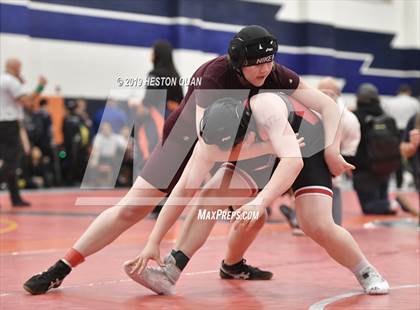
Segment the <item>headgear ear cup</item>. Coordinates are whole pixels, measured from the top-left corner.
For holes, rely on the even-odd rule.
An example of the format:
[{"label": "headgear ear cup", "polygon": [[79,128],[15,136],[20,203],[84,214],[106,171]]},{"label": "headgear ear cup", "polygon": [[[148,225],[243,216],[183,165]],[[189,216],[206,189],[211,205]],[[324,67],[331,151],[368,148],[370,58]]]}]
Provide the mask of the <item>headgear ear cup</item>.
[{"label": "headgear ear cup", "polygon": [[240,70],[245,60],[246,56],[246,50],[244,45],[244,41],[240,38],[238,37],[234,37],[231,41],[229,45],[228,53],[233,67],[236,70]]},{"label": "headgear ear cup", "polygon": [[279,51],[278,50],[278,43],[277,39],[273,36],[270,36],[270,38],[273,42],[273,47],[275,52]]},{"label": "headgear ear cup", "polygon": [[217,100],[205,109],[200,125],[200,135],[207,144],[213,144],[217,145],[222,149],[227,149],[236,144],[242,141],[246,134],[248,127],[244,117],[244,112],[245,108],[243,102],[231,97],[225,97]]}]

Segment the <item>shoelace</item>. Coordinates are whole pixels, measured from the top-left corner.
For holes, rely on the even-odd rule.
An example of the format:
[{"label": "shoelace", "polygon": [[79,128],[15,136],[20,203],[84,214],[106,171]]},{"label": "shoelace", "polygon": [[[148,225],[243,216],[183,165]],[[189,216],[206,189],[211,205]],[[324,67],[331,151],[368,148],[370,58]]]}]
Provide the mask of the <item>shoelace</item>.
[{"label": "shoelace", "polygon": [[158,266],[152,266],[148,267],[149,269],[155,271],[159,271],[163,270],[162,267]]},{"label": "shoelace", "polygon": [[39,275],[39,279],[44,280],[48,280],[47,277],[48,276],[50,275],[51,268],[48,268],[50,269],[44,271],[44,272],[37,274]]},{"label": "shoelace", "polygon": [[369,274],[369,278],[376,280],[375,279],[382,281],[383,281],[383,279],[379,274],[379,273],[372,271],[370,271]]},{"label": "shoelace", "polygon": [[246,259],[242,259],[242,264],[246,269],[247,267],[248,271],[253,272],[261,272],[261,270],[257,267],[256,267],[246,264]]},{"label": "shoelace", "polygon": [[56,279],[52,281],[58,281],[56,280],[62,281],[62,280],[65,276],[65,275],[58,276],[60,275],[60,270],[53,270],[57,267],[56,266],[52,266],[47,270],[39,274],[39,279],[44,280],[48,280],[51,278]]},{"label": "shoelace", "polygon": [[[380,274],[375,270],[371,268],[368,268],[366,271],[361,274],[361,279],[364,280],[375,280],[384,281],[384,280]],[[365,274],[368,274],[368,278],[364,279],[363,275]]]},{"label": "shoelace", "polygon": [[251,273],[260,272],[262,271],[257,267],[252,266],[250,265],[246,265],[247,268]]}]

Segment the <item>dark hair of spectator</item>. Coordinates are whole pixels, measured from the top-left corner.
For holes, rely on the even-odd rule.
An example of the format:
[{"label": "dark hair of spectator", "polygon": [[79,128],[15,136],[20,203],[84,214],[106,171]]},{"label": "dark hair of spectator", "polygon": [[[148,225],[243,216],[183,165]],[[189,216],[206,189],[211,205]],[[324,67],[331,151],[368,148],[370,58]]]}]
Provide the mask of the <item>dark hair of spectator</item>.
[{"label": "dark hair of spectator", "polygon": [[399,86],[398,93],[410,93],[412,92],[411,87],[407,84],[402,84]]},{"label": "dark hair of spectator", "polygon": [[76,101],[74,100],[69,100],[65,102],[65,107],[70,111],[74,111],[76,109],[77,105]]},{"label": "dark hair of spectator", "polygon": [[154,56],[153,62],[154,68],[153,66],[153,71],[158,72],[165,75],[179,77],[178,73],[173,62],[172,50],[172,46],[168,41],[164,40],[160,40],[155,42],[153,46]]},{"label": "dark hair of spectator", "polygon": [[380,101],[378,90],[373,84],[369,83],[364,83],[359,86],[357,93],[357,105],[363,105],[370,104],[379,105]]},{"label": "dark hair of spectator", "polygon": [[42,107],[48,104],[48,100],[44,98],[39,101],[39,106]]}]

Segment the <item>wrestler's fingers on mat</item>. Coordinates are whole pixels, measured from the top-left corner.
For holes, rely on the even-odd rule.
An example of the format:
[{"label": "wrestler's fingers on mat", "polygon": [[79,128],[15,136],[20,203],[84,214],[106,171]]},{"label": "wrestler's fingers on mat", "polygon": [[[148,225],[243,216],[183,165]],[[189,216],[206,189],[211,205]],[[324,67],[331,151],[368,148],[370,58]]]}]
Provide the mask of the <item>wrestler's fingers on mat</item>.
[{"label": "wrestler's fingers on mat", "polygon": [[139,257],[137,261],[132,270],[132,274],[133,273],[139,272],[138,271],[141,267],[143,263],[143,261],[144,259],[140,257]]},{"label": "wrestler's fingers on mat", "polygon": [[163,266],[165,265],[161,259],[160,257],[155,257],[154,259],[157,263],[158,265],[162,267]]},{"label": "wrestler's fingers on mat", "polygon": [[138,271],[138,275],[139,273],[140,275],[147,266],[148,260],[147,258],[143,258],[142,261],[142,262]]}]

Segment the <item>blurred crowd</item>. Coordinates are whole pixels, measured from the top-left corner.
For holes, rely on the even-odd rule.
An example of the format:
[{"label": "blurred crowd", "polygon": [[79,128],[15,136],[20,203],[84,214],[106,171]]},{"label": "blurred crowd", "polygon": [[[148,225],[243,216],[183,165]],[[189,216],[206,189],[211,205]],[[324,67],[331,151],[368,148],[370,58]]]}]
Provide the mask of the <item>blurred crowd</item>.
[{"label": "blurred crowd", "polygon": [[[179,82],[179,75],[174,65],[171,45],[166,41],[157,41],[153,47],[151,55],[153,66],[148,77],[167,77],[174,78],[176,83],[169,85],[149,85],[143,98],[131,98],[127,100],[118,100],[110,98],[100,104],[95,100],[95,110],[89,107],[91,100],[82,98],[64,100],[64,114],[59,112],[59,119],[54,119],[52,111],[57,104],[62,105],[62,99],[59,103],[51,98],[40,96],[48,80],[41,77],[34,92],[29,95],[23,93],[24,80],[21,74],[21,62],[17,59],[6,60],[6,71],[1,75],[0,140],[0,186],[8,188],[13,206],[20,207],[30,205],[20,197],[19,188],[44,188],[60,186],[104,187],[129,186],[160,139],[165,118],[179,105],[183,97],[183,90]],[[57,136],[62,137],[62,142],[57,143]]]}]

